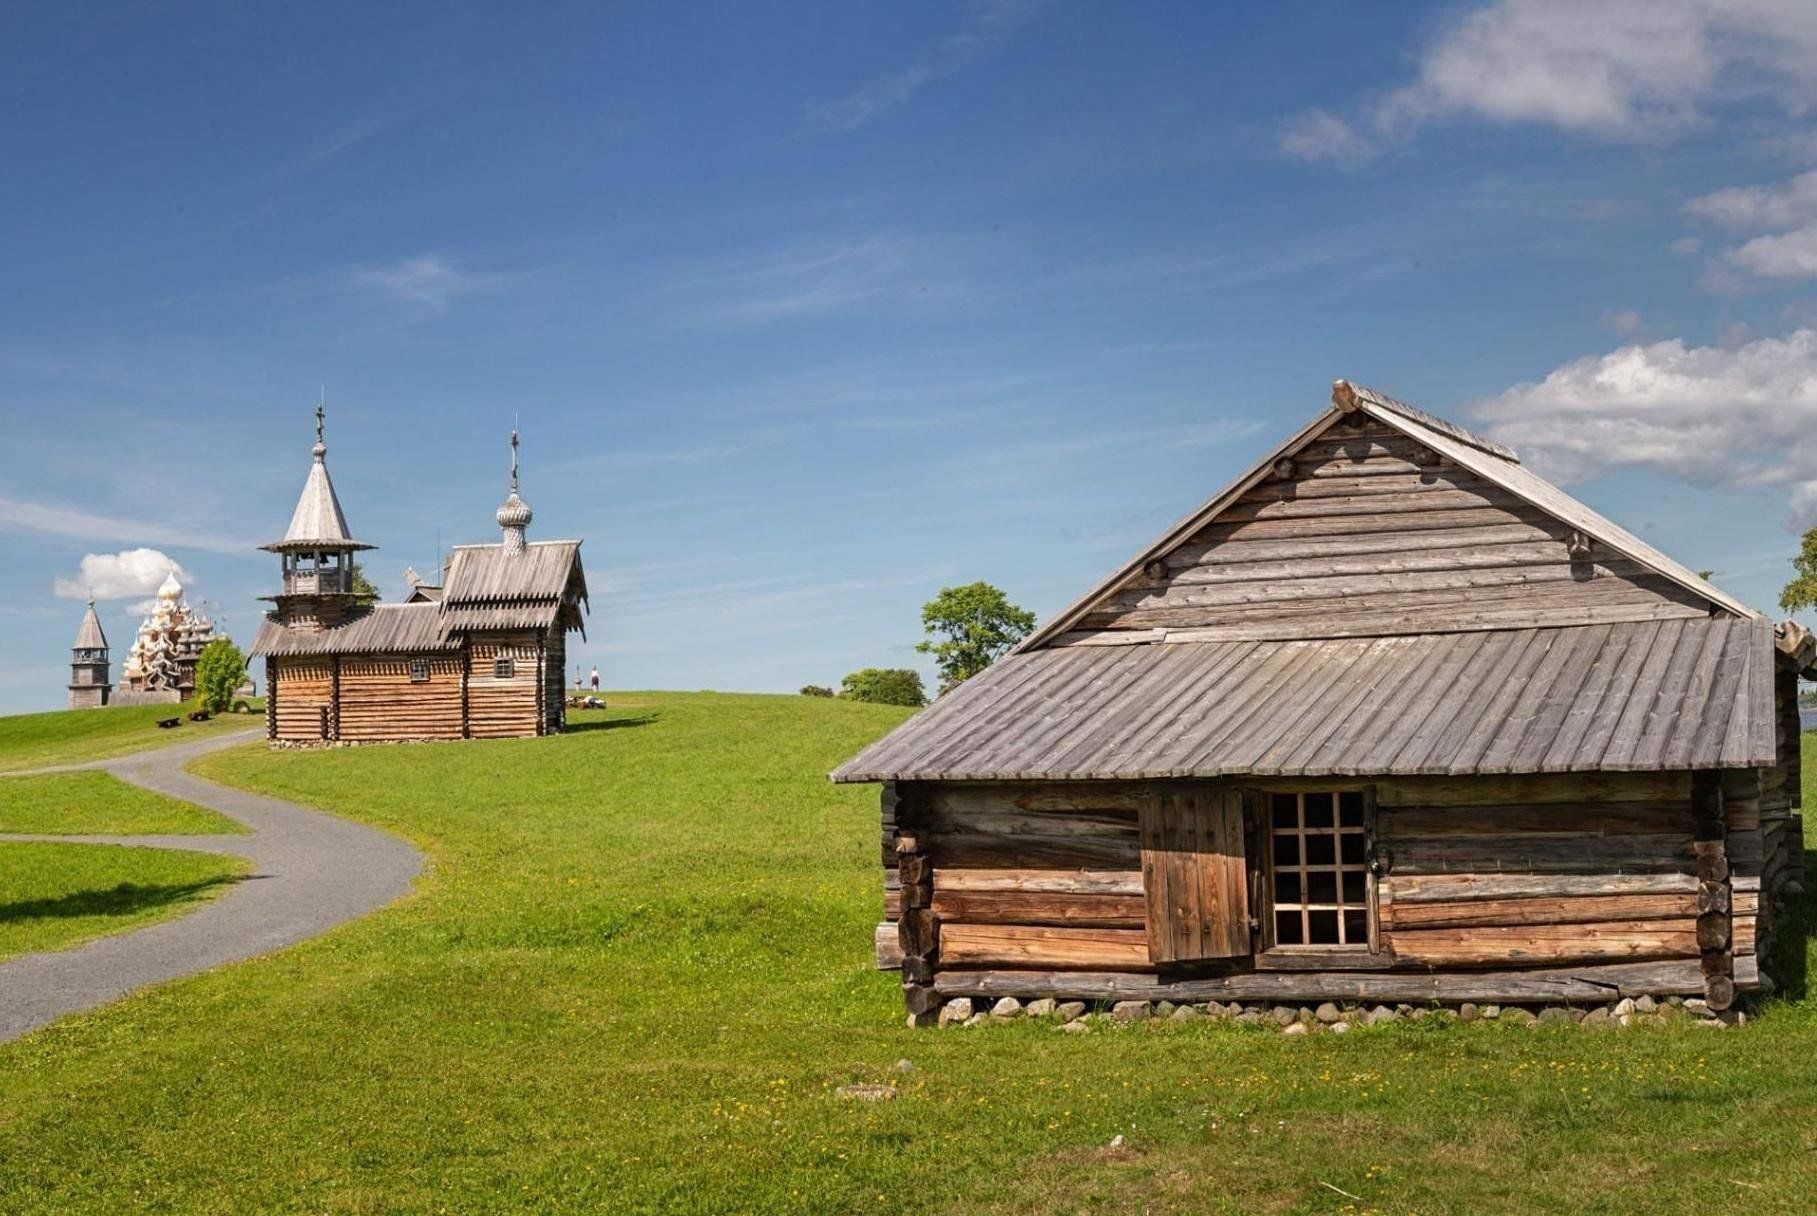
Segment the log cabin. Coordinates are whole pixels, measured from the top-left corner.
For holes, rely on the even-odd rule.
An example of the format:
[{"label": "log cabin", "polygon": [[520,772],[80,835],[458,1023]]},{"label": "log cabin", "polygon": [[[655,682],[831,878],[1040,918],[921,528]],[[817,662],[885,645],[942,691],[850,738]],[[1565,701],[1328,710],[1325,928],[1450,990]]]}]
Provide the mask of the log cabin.
[{"label": "log cabin", "polygon": [[1722,1010],[1762,982],[1779,886],[1802,872],[1797,681],[1817,657],[1811,634],[1763,616],[1532,473],[1511,450],[1379,392],[1337,381],[1330,408],[1012,651],[835,771],[835,782],[881,782],[886,905],[876,941],[880,967],[899,969],[911,1022],[926,1021],[949,998],[1568,1003],[1684,993]]},{"label": "log cabin", "polygon": [[267,734],[273,746],[322,746],[360,743],[534,736],[559,732],[566,725],[563,686],[566,634],[583,628],[587,589],[578,540],[529,541],[526,534],[534,514],[518,493],[518,435],[513,431],[510,492],[495,516],[502,533],[499,543],[455,546],[441,587],[416,586],[403,604],[374,603],[354,591],[354,554],[374,547],[353,539],[326,466],[322,411],[317,409],[317,439],[304,489],[284,538],[263,548],[281,556],[282,587],[261,625],[251,653],[265,660]]}]

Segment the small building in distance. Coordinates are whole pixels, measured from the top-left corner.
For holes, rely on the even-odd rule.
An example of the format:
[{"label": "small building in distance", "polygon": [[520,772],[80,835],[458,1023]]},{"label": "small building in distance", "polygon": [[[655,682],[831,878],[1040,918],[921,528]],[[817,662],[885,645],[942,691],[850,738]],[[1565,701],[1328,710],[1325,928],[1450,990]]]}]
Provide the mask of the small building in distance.
[{"label": "small building in distance", "polygon": [[1803,872],[1797,679],[1817,661],[1817,641],[1796,625],[1771,621],[1526,469],[1514,452],[1390,397],[1339,381],[1329,408],[1013,651],[834,772],[836,782],[882,782],[886,920],[878,939],[880,965],[899,966],[910,1017],[925,1020],[947,999],[989,997],[1198,1001],[1593,1002],[1643,994],[1694,994],[1719,1010],[1763,982],[1782,888]]},{"label": "small building in distance", "polygon": [[353,592],[353,555],[373,547],[353,539],[326,466],[320,407],[313,463],[284,539],[263,547],[281,557],[282,586],[261,625],[251,653],[265,660],[267,730],[273,745],[325,745],[370,742],[532,736],[560,732],[566,721],[562,686],[566,635],[582,628],[588,593],[577,540],[528,541],[526,533],[534,514],[518,493],[517,436],[513,431],[510,492],[495,515],[502,532],[500,543],[455,547],[442,589],[415,582],[411,596],[401,604],[373,603]]},{"label": "small building in distance", "polygon": [[108,705],[111,692],[109,647],[91,597],[87,602],[85,613],[72,647],[71,675],[68,689],[70,709],[100,708]]}]

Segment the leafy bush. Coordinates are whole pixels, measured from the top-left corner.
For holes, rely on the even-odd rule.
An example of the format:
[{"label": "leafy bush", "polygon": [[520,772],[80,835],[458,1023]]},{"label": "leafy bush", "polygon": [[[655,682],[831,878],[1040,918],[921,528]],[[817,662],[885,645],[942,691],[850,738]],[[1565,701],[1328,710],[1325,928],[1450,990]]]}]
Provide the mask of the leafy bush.
[{"label": "leafy bush", "polygon": [[842,682],[840,696],[862,702],[918,707],[924,706],[928,701],[919,673],[909,669],[890,669],[866,668],[847,675]]},{"label": "leafy bush", "polygon": [[229,709],[245,676],[247,660],[241,650],[227,638],[216,638],[205,647],[198,659],[196,671],[196,697],[201,709],[210,713],[224,712]]},{"label": "leafy bush", "polygon": [[800,689],[800,695],[811,697],[831,698],[835,695],[834,691],[828,687],[815,684],[807,684]]}]

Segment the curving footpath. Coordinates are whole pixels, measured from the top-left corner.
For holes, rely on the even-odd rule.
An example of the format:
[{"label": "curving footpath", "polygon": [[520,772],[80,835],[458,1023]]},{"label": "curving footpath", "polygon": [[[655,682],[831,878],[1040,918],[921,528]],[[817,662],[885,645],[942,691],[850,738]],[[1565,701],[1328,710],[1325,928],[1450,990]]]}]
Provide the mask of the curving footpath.
[{"label": "curving footpath", "polygon": [[144,788],[216,810],[251,829],[247,835],[86,835],[0,834],[0,841],[43,841],[153,847],[236,855],[252,861],[252,871],[220,898],[179,917],[64,951],[25,955],[0,965],[0,1043],[15,1038],[65,1015],[95,1008],[136,990],[265,953],[311,937],[405,896],[425,861],[411,844],[381,831],[293,804],[219,786],[184,772],[183,766],[200,755],[244,742],[261,733],[249,731],[114,759],[33,771],[48,772],[99,769]]}]

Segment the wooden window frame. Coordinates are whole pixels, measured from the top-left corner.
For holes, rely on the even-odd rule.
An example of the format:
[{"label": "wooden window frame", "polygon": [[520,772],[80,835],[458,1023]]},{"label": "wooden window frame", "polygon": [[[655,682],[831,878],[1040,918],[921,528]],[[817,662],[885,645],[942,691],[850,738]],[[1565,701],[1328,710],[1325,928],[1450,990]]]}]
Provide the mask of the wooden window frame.
[{"label": "wooden window frame", "polygon": [[[1367,956],[1381,954],[1377,874],[1373,861],[1377,836],[1377,800],[1374,786],[1337,784],[1333,785],[1259,788],[1254,799],[1254,836],[1260,861],[1255,870],[1257,890],[1252,890],[1252,907],[1256,909],[1257,953],[1278,958],[1319,955]],[[1366,941],[1351,943],[1280,943],[1277,939],[1273,798],[1280,794],[1299,798],[1300,833],[1304,831],[1304,798],[1308,795],[1336,796],[1347,793],[1361,793],[1364,803],[1364,860],[1360,866],[1364,876]],[[1341,827],[1334,804],[1334,834],[1338,839],[1335,866],[1340,906],[1342,902]],[[1299,867],[1302,875],[1302,904],[1306,903],[1306,869]]]},{"label": "wooden window frame", "polygon": [[493,678],[499,680],[506,680],[515,678],[515,658],[508,655],[498,655],[493,662]]},{"label": "wooden window frame", "polygon": [[429,662],[425,659],[413,659],[408,661],[408,667],[409,681],[414,684],[430,682],[431,675]]}]

